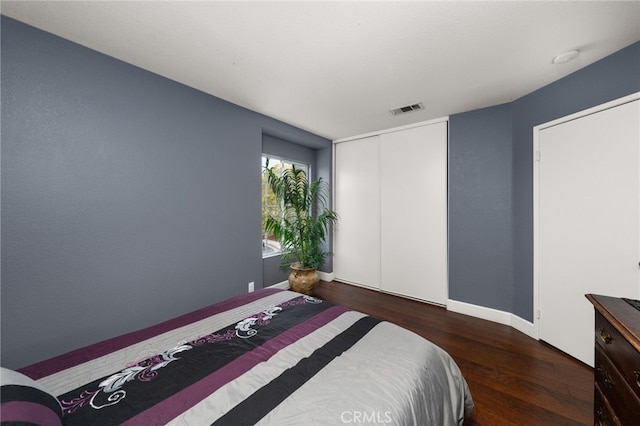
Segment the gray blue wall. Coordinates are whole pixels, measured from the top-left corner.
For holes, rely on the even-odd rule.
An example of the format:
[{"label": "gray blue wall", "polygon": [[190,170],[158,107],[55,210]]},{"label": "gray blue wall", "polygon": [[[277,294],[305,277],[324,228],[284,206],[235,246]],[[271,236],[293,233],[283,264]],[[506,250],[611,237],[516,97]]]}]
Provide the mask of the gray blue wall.
[{"label": "gray blue wall", "polygon": [[451,116],[449,124],[449,298],[507,311],[511,309],[511,297],[513,293],[513,243],[511,235],[512,223],[512,120],[511,105],[507,104]]},{"label": "gray blue wall", "polygon": [[247,282],[254,281],[258,289],[264,285],[260,238],[260,161],[263,135],[274,135],[318,151],[318,169],[331,170],[331,141],[242,108],[7,18],[1,17],[2,182],[1,365],[17,368],[100,340],[140,328],[247,291]]},{"label": "gray blue wall", "polygon": [[449,218],[450,235],[449,246],[450,269],[449,298],[509,312],[529,321],[533,321],[533,127],[546,122],[640,91],[640,41],[545,87],[505,105],[450,116],[450,166],[449,171],[450,193]]},{"label": "gray blue wall", "polygon": [[[331,180],[331,141],[223,101],[4,17],[1,24],[2,181],[1,310],[2,365],[16,368],[111,336],[140,328],[245,291],[249,280],[262,287],[270,265],[263,265],[260,246],[260,159],[264,135],[306,146],[315,151],[317,175]],[[532,130],[533,126],[640,90],[640,42],[510,104],[454,115],[450,117],[449,213],[450,298],[510,312],[531,321],[533,314]],[[332,271],[330,261],[323,270]]]}]

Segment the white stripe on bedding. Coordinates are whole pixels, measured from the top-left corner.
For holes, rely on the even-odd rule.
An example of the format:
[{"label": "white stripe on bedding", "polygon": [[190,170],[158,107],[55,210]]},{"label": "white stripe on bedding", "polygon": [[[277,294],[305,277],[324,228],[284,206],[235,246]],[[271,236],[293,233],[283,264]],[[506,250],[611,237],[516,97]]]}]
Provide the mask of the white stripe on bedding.
[{"label": "white stripe on bedding", "polygon": [[[351,348],[335,359],[260,421],[258,425],[277,424],[281,426],[304,424],[308,426],[319,425],[369,424],[382,425],[457,425],[461,420],[456,417],[465,403],[465,396],[461,389],[466,387],[458,368],[450,357],[441,349],[418,335],[389,323],[381,322]],[[349,395],[341,399],[335,395]]]},{"label": "white stripe on bedding", "polygon": [[282,303],[300,296],[297,292],[283,291],[265,297],[249,303],[167,332],[142,341],[138,343],[42,378],[36,381],[55,395],[59,396],[88,383],[120,371],[114,371],[114,367],[123,369],[127,366],[165,351],[183,343],[211,333],[238,322],[265,309]]},{"label": "white stripe on bedding", "polygon": [[317,349],[323,346],[338,334],[346,330],[358,320],[366,315],[362,313],[353,311],[347,311],[323,326],[277,352],[267,361],[259,364],[241,376],[225,385],[190,409],[167,424],[172,426],[203,424],[211,424],[236,405],[244,400],[254,392],[282,374],[286,370],[296,365],[300,360],[309,356]]}]

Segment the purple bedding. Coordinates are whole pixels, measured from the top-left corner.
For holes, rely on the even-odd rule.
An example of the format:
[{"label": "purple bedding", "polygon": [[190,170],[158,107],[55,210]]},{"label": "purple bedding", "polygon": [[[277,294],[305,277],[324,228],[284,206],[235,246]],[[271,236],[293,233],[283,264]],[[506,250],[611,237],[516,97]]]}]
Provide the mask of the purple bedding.
[{"label": "purple bedding", "polygon": [[446,352],[411,332],[346,308],[288,291],[266,289],[234,298],[148,328],[98,343],[19,370],[60,400],[63,423],[68,425],[129,424],[213,424],[217,425],[284,424],[460,424],[474,407],[467,385],[458,368]]}]

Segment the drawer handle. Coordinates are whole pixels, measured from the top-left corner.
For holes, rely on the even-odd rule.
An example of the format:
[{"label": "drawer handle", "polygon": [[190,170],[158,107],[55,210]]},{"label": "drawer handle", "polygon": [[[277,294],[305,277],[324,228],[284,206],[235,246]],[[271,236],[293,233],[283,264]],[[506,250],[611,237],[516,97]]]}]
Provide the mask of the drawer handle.
[{"label": "drawer handle", "polygon": [[602,380],[606,387],[610,389],[614,387],[614,383],[610,375],[606,370],[601,367],[597,368],[598,373],[602,376]]},{"label": "drawer handle", "polygon": [[640,371],[636,371],[632,372],[634,373],[636,381],[636,385],[640,388]]},{"label": "drawer handle", "polygon": [[599,332],[600,338],[605,344],[610,344],[613,339],[611,334],[604,329],[605,328],[600,328]]},{"label": "drawer handle", "polygon": [[596,411],[598,419],[596,420],[598,420],[596,424],[598,426],[606,426],[610,424],[609,417],[605,410],[601,407],[598,407],[597,411]]}]

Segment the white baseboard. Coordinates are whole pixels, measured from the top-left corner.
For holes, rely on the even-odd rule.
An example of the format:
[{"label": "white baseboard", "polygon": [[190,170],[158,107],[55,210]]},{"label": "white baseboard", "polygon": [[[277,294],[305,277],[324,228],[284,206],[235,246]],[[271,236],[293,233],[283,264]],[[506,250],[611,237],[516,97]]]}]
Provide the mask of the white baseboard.
[{"label": "white baseboard", "polygon": [[458,301],[449,299],[447,302],[447,310],[463,314],[509,326],[537,340],[537,333],[534,324],[519,317],[511,313]]},{"label": "white baseboard", "polygon": [[[534,324],[518,316],[511,313],[491,308],[484,307],[464,302],[448,299],[446,306],[447,310],[509,326],[537,340],[538,336],[537,330]],[[335,280],[335,274],[318,271],[321,280],[329,282]],[[283,281],[268,287],[278,288],[286,290],[290,289],[288,281]],[[375,289],[361,285],[361,287],[367,288],[379,291],[379,289]],[[349,284],[360,286],[350,282]]]},{"label": "white baseboard", "polygon": [[320,278],[320,280],[330,282],[334,280],[335,278],[335,273],[333,272],[328,273],[326,272],[318,271],[318,274]]},{"label": "white baseboard", "polygon": [[517,330],[535,339],[539,339],[538,333],[535,324],[521,318],[521,317],[511,314],[511,320],[512,318],[511,326]]},{"label": "white baseboard", "polygon": [[269,286],[266,288],[276,288],[285,290],[289,290],[290,286],[288,281],[283,281]]},{"label": "white baseboard", "polygon": [[[464,302],[448,299],[446,307],[449,311],[463,314],[509,326],[535,339],[538,339],[537,331],[534,324],[511,313],[502,311],[496,309],[484,307]],[[333,281],[335,277],[335,273],[327,273],[318,271],[321,280],[326,281]],[[287,290],[290,288],[288,281],[283,281],[267,287]]]}]

